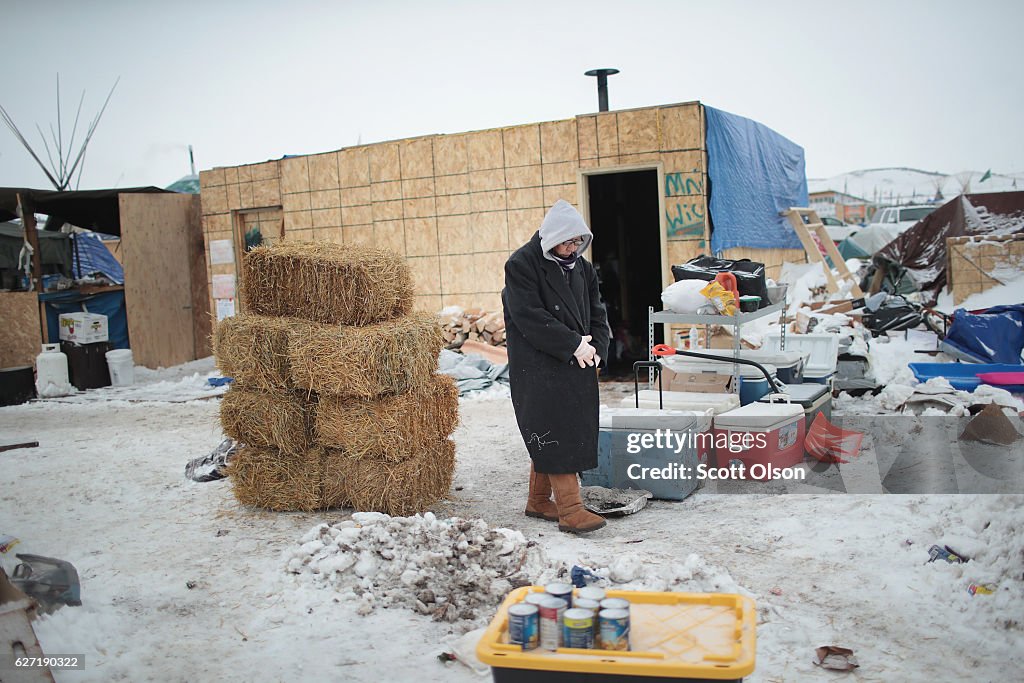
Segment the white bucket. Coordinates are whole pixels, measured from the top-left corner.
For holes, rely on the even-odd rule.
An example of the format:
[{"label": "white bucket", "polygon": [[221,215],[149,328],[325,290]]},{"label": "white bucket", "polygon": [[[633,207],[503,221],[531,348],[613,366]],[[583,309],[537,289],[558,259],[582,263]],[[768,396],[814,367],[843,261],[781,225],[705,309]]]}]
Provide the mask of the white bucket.
[{"label": "white bucket", "polygon": [[130,386],[134,384],[134,365],[131,349],[114,349],[105,353],[109,371],[112,386]]}]

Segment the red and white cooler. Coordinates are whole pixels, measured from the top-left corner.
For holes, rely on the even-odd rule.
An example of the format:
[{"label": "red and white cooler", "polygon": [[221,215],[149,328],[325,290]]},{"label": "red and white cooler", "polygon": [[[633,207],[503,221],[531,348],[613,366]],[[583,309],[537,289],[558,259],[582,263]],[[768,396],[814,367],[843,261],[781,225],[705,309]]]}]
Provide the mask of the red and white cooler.
[{"label": "red and white cooler", "polygon": [[[714,416],[713,430],[715,435],[717,467],[728,467],[734,460],[744,464],[744,477],[752,479],[773,479],[772,470],[796,466],[803,462],[806,425],[803,408],[800,404],[786,403],[767,404],[755,402]],[[726,438],[730,444],[738,444],[739,449],[722,448],[723,442]]]}]

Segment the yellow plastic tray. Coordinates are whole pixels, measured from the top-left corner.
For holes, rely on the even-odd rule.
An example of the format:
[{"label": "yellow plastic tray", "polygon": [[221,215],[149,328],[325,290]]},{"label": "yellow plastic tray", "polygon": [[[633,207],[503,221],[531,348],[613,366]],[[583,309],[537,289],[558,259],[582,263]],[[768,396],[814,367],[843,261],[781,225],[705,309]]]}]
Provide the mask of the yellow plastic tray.
[{"label": "yellow plastic tray", "polygon": [[521,602],[529,592],[544,592],[542,586],[527,586],[512,591],[502,603],[478,644],[477,655],[481,661],[494,667],[629,676],[658,676],[672,678],[739,679],[754,671],[756,648],[756,612],[754,600],[739,595],[625,591],[607,590],[607,596],[630,600],[630,651],[564,648],[553,651],[537,649],[523,651],[520,645],[509,643],[507,611],[510,605]]}]

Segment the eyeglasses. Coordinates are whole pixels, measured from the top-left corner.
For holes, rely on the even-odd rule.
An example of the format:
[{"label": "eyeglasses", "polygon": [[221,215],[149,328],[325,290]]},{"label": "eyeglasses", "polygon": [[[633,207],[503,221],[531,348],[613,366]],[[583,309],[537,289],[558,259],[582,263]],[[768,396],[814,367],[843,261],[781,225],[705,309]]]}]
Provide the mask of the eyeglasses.
[{"label": "eyeglasses", "polygon": [[559,246],[568,247],[566,248],[573,246],[577,247],[582,246],[585,241],[584,237],[579,237],[561,242]]}]

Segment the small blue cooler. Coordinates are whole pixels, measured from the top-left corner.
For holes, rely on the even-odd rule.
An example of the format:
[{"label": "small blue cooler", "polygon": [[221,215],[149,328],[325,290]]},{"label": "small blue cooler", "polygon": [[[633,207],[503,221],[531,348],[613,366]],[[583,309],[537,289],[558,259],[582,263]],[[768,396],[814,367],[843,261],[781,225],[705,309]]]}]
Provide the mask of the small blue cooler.
[{"label": "small blue cooler", "polygon": [[[607,488],[628,488],[649,490],[656,499],[683,500],[695,490],[699,483],[695,469],[699,463],[707,463],[708,452],[701,452],[700,443],[688,435],[709,432],[711,428],[711,416],[691,411],[684,411],[602,407],[598,443],[598,467],[581,473],[581,481],[584,486],[601,486]],[[661,448],[654,444],[657,429],[664,435],[668,431],[684,440],[681,446],[677,443],[670,445],[664,439]],[[646,435],[649,439],[646,444],[639,440]]]}]

